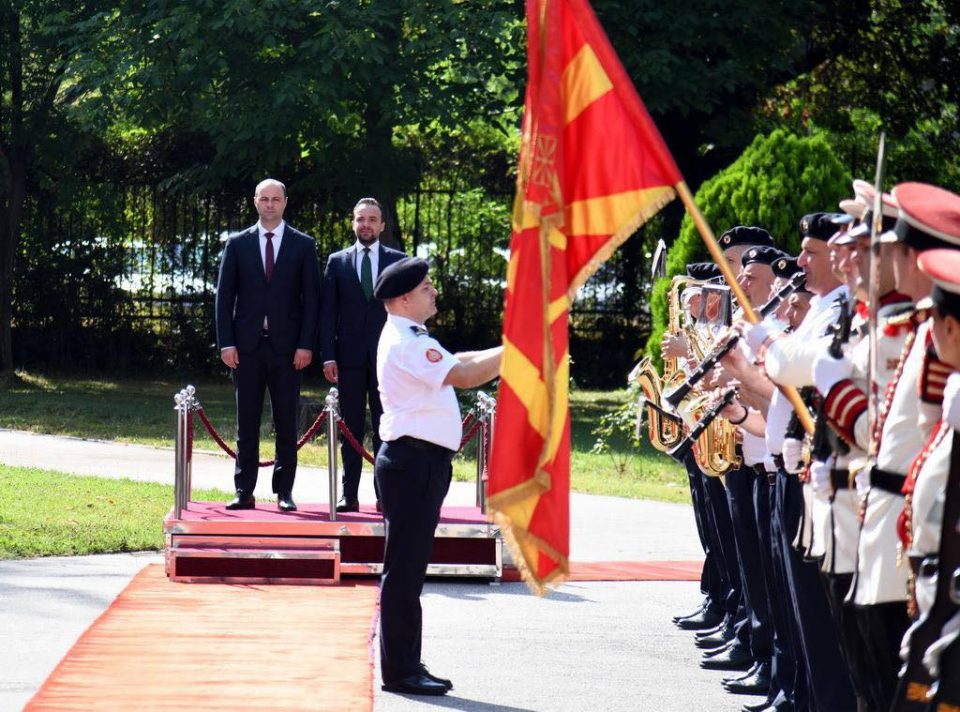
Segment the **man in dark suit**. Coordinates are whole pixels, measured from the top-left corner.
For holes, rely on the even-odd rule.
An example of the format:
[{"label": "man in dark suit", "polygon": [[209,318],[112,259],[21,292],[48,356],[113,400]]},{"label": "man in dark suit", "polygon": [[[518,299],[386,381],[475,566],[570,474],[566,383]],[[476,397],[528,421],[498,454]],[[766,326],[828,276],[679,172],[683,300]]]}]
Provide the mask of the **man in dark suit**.
[{"label": "man in dark suit", "polygon": [[[370,407],[374,452],[380,447],[379,423],[382,410],[376,373],[377,344],[387,315],[382,302],[373,297],[373,286],[383,269],[404,257],[404,253],[382,245],[378,240],[385,227],[382,206],[374,198],[362,198],[353,209],[353,230],[358,240],[348,248],[330,255],[324,271],[321,324],[321,344],[324,361],[323,368],[327,380],[338,385],[341,411],[345,425],[359,442],[363,442],[365,427],[365,410],[367,401]],[[358,492],[363,458],[341,438],[341,450],[343,463],[342,496],[337,512],[359,511]]]},{"label": "man in dark suit", "polygon": [[230,238],[223,251],[216,296],[216,328],[222,359],[232,371],[237,407],[237,457],[235,471],[236,497],[226,509],[251,509],[255,507],[254,491],[258,476],[260,422],[266,387],[270,392],[276,439],[276,452],[272,486],[281,511],[296,511],[292,493],[297,464],[296,427],[302,370],[311,363],[319,313],[319,270],[315,241],[282,221],[287,201],[285,185],[270,178],[257,185],[253,201],[260,218],[256,225]]}]

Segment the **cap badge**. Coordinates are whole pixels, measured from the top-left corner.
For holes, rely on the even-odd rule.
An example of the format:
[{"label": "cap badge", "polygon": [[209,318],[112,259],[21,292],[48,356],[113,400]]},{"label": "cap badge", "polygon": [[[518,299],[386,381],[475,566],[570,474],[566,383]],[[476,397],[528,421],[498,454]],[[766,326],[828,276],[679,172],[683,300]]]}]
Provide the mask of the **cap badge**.
[{"label": "cap badge", "polygon": [[721,239],[721,240],[724,244],[728,244],[732,241],[730,235],[724,235]]},{"label": "cap badge", "polygon": [[755,257],[757,253],[757,251],[756,250],[752,250],[748,253],[747,257],[751,259]]},{"label": "cap badge", "polygon": [[807,220],[803,220],[801,224],[801,231],[805,233],[809,232],[809,221]]},{"label": "cap badge", "polygon": [[786,268],[786,259],[782,259],[778,261],[777,265],[778,269],[782,269],[781,270]]}]

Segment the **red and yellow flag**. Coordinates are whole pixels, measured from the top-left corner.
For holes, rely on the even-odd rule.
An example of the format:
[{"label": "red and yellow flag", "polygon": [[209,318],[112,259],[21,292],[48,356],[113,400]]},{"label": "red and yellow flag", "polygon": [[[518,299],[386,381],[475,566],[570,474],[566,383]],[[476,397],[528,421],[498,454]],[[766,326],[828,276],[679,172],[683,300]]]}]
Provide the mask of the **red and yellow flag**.
[{"label": "red and yellow flag", "polygon": [[550,581],[559,582],[568,574],[570,429],[568,402],[568,314],[577,291],[607,257],[641,225],[675,196],[674,187],[683,178],[586,0],[527,0],[528,74],[504,316],[504,352],[487,501],[503,530],[525,580],[539,594]]}]

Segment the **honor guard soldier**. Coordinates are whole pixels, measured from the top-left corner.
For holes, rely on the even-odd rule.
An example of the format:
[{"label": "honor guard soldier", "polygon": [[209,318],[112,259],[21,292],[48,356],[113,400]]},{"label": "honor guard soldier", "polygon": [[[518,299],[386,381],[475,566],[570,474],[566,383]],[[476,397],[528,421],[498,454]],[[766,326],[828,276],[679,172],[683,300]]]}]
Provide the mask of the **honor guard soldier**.
[{"label": "honor guard soldier", "polygon": [[[909,466],[923,448],[940,416],[940,407],[946,375],[933,350],[929,325],[922,311],[886,319],[885,334],[901,328],[906,331],[903,352],[887,388],[882,394],[869,448],[876,460],[856,473],[857,489],[861,493],[861,522],[856,569],[847,601],[852,603],[866,647],[875,703],[880,709],[887,709],[894,695],[898,665],[897,651],[909,621],[907,614],[907,587],[909,567],[897,554],[899,543],[897,528],[904,501],[902,491]],[[951,246],[939,231],[925,222],[936,187],[910,183],[899,185],[892,191],[900,212],[894,230],[881,236],[881,241],[893,243],[892,259],[897,291],[917,302],[931,292],[931,280],[917,268],[917,254],[926,249]]]},{"label": "honor guard soldier", "polygon": [[502,347],[469,353],[451,354],[429,335],[424,323],[436,313],[436,290],[429,279],[427,261],[408,256],[381,271],[373,295],[384,302],[388,316],[377,347],[377,373],[383,410],[380,424],[381,446],[376,456],[375,472],[386,528],[386,537],[381,592],[380,648],[383,690],[408,694],[442,695],[452,688],[450,681],[432,675],[421,662],[422,613],[420,599],[441,508],[452,477],[452,459],[460,447],[462,431],[459,407],[454,388],[474,388],[496,377],[502,357]]}]

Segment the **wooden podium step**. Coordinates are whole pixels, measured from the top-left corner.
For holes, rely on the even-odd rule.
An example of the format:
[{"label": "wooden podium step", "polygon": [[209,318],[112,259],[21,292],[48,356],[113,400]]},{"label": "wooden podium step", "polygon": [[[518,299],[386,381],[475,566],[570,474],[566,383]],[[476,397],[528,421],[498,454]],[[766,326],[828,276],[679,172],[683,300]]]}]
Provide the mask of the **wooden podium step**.
[{"label": "wooden podium step", "polygon": [[283,537],[194,536],[173,539],[166,553],[166,566],[169,578],[176,581],[197,583],[208,582],[235,583],[295,583],[315,585],[339,584],[341,569],[339,539],[311,539]]},{"label": "wooden podium step", "polygon": [[[329,507],[324,504],[301,504],[296,513],[281,513],[272,505],[258,505],[255,510],[226,511],[221,503],[191,501],[178,519],[170,512],[164,523],[167,574],[172,580],[192,582],[336,584],[344,576],[373,576],[381,574],[385,531],[382,517],[370,506],[363,506],[359,512],[340,514],[335,522],[329,519]],[[441,513],[427,576],[484,578],[498,580],[504,571],[501,531],[476,507],[445,507]]]}]

